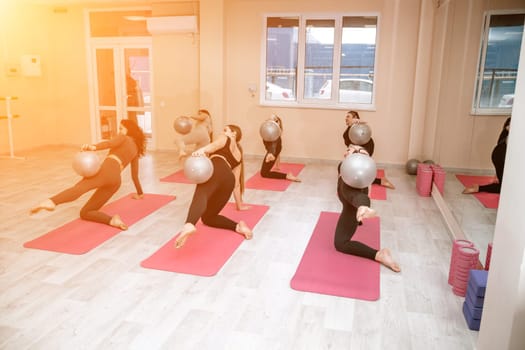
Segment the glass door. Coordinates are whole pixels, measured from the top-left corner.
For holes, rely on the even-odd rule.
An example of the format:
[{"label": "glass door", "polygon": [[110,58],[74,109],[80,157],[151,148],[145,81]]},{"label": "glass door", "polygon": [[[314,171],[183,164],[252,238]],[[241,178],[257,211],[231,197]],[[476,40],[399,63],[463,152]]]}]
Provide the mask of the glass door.
[{"label": "glass door", "polygon": [[135,120],[145,133],[148,139],[148,144],[152,144],[153,138],[152,127],[151,72],[150,47],[143,45],[121,44],[96,44],[93,49],[95,91],[95,104],[97,139],[110,139],[118,133],[118,125],[121,119]]}]

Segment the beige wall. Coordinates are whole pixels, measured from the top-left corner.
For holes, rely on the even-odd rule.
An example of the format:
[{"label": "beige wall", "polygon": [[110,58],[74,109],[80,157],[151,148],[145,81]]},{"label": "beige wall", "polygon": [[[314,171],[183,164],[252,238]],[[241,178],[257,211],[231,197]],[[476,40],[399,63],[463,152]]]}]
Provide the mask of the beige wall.
[{"label": "beige wall", "polygon": [[[200,33],[156,36],[152,38],[153,80],[156,145],[157,149],[175,149],[172,122],[179,115],[193,113],[199,108],[208,108],[214,117],[216,133],[227,123],[236,123],[242,126],[245,136],[243,142],[245,153],[261,155],[264,150],[258,134],[259,124],[274,111],[284,118],[284,157],[340,159],[343,148],[341,134],[344,129],[345,110],[302,108],[279,108],[259,105],[258,95],[252,97],[247,88],[253,83],[260,89],[263,36],[263,15],[269,13],[324,12],[377,12],[380,16],[378,59],[376,82],[376,111],[360,111],[362,118],[370,123],[376,143],[375,159],[381,163],[404,164],[408,158],[433,159],[446,167],[492,170],[490,153],[505,116],[471,116],[470,109],[478,52],[483,10],[491,8],[514,8],[522,4],[521,0],[483,1],[442,1],[439,9],[433,0],[316,1],[312,0],[264,1],[229,0],[204,0],[199,2],[177,1],[153,6],[158,14],[183,14],[199,11]],[[23,117],[14,121],[15,148],[25,149],[51,144],[80,144],[90,139],[90,108],[83,8],[68,6],[66,12],[55,13],[52,7],[26,5],[11,1],[2,3],[2,52],[0,66],[19,62],[20,56],[25,53],[40,54],[44,73],[38,78],[0,76],[0,95],[17,95],[21,99],[13,104],[13,111]],[[8,152],[6,121],[0,123],[0,153]]]},{"label": "beige wall", "polygon": [[[89,115],[87,99],[77,97],[81,94],[87,97],[86,66],[82,24],[75,20],[79,13],[54,13],[49,7],[20,5],[14,6],[14,2],[4,2],[1,13],[0,32],[2,43],[2,54],[0,58],[0,96],[11,95],[20,98],[12,103],[12,112],[21,116],[13,121],[14,143],[16,149],[27,149],[49,144],[71,143],[78,139],[87,139],[89,135]],[[6,65],[14,65],[20,68],[20,57],[26,54],[40,55],[42,73],[40,77],[25,77],[20,74],[14,77],[5,76]],[[0,149],[3,153],[8,150],[7,121],[0,121]],[[4,103],[0,102],[1,114],[4,114]]]},{"label": "beige wall", "polygon": [[328,159],[340,159],[344,146],[341,135],[345,128],[344,119],[347,109],[278,108],[259,105],[258,96],[252,97],[248,91],[248,85],[255,84],[260,88],[261,59],[263,24],[263,14],[268,13],[297,13],[298,3],[302,12],[374,12],[380,15],[379,47],[378,52],[376,111],[364,111],[360,112],[362,118],[368,121],[372,127],[376,148],[374,156],[379,162],[404,163],[407,158],[411,108],[413,89],[413,79],[415,72],[416,48],[414,44],[417,40],[419,0],[391,1],[344,2],[338,1],[262,1],[254,2],[230,0],[225,2],[226,35],[226,108],[228,120],[241,126],[246,136],[243,143],[246,153],[262,154],[264,150],[258,131],[261,122],[274,111],[283,117],[284,130],[283,139],[283,156]]}]

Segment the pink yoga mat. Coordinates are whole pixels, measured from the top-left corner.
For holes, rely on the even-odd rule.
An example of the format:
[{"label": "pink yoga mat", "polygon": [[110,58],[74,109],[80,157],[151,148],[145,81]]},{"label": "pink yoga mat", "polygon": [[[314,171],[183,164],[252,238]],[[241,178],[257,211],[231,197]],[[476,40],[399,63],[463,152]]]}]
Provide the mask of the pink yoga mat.
[{"label": "pink yoga mat", "polygon": [[[375,261],[342,253],[335,250],[333,242],[336,224],[340,214],[332,212],[322,212],[294,276],[291,281],[291,287],[295,290],[367,300],[378,300],[380,293],[380,264]],[[358,240],[376,249],[380,248],[380,222],[379,217],[363,220],[363,225],[359,226],[357,231],[352,240]]]},{"label": "pink yoga mat", "polygon": [[[188,238],[184,246],[178,249],[174,248],[174,244],[177,234],[163,246],[147,259],[141,262],[141,266],[146,268],[204,276],[214,276],[222,267],[244,240],[244,236],[229,230],[213,228],[205,225],[199,221],[196,226],[198,230]],[[221,213],[235,221],[243,220],[253,229],[269,208],[268,206],[247,204],[252,207],[246,211],[236,211],[234,203],[228,203]],[[254,230],[254,239],[258,233]]]},{"label": "pink yoga mat", "polygon": [[[52,251],[71,254],[84,254],[121,232],[121,230],[108,225],[87,221],[80,219],[76,219],[50,232],[31,241],[24,243],[24,247],[29,248]],[[143,198],[139,200],[135,200],[128,195],[117,200],[103,207],[101,210],[110,215],[119,214],[124,222],[129,226],[152,213],[176,198],[172,196],[153,194],[145,194]]]},{"label": "pink yoga mat", "polygon": [[[494,176],[480,176],[468,175],[456,174],[456,176],[461,183],[466,187],[471,186],[475,184],[482,185],[491,184],[494,180]],[[480,192],[472,194],[487,208],[495,209],[498,208],[500,194],[494,193]]]},{"label": "pink yoga mat", "polygon": [[[371,199],[378,200],[386,200],[387,198],[387,193],[386,188],[380,185],[376,184],[372,184],[370,187],[369,195]],[[386,175],[383,169],[378,169],[377,172],[376,178],[382,178]]]},{"label": "pink yoga mat", "polygon": [[[292,182],[287,180],[282,179],[278,179],[264,178],[260,175],[260,172],[258,172],[245,182],[245,188],[255,189],[275,191],[285,191],[289,187]],[[304,164],[286,163],[280,163],[280,169],[273,169],[276,171],[284,173],[288,173],[290,172],[296,176],[301,172],[305,165]]]},{"label": "pink yoga mat", "polygon": [[181,183],[192,184],[192,182],[185,177],[183,169],[180,170],[172,174],[167,176],[160,179],[160,181],[165,182],[170,182]]}]

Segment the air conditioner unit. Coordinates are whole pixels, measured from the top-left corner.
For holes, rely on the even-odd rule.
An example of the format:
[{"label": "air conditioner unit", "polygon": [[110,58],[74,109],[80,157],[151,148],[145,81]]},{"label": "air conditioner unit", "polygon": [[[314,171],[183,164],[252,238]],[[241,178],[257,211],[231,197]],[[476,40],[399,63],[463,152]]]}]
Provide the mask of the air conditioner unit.
[{"label": "air conditioner unit", "polygon": [[159,34],[186,33],[195,33],[198,31],[197,24],[197,16],[163,16],[161,17],[151,17],[147,18],[147,28],[150,34],[154,35]]}]

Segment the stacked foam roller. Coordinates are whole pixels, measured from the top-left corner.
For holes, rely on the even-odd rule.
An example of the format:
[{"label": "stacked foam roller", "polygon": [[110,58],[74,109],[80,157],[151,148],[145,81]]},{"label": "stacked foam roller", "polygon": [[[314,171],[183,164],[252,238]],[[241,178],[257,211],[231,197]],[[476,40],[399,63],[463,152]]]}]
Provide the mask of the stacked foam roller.
[{"label": "stacked foam roller", "polygon": [[459,296],[465,296],[468,282],[469,274],[470,270],[474,269],[478,266],[479,258],[479,250],[472,246],[473,247],[462,247],[458,249],[457,259],[455,263],[454,272],[453,293]]},{"label": "stacked foam roller", "polygon": [[431,164],[419,163],[417,168],[416,187],[417,191],[420,196],[430,196],[433,184],[435,184],[442,195],[444,191],[446,173],[443,168],[439,165],[435,164]]},{"label": "stacked foam roller", "polygon": [[473,247],[474,245],[471,241],[462,239],[456,239],[453,244],[449,271],[448,282],[450,285],[454,285],[455,270],[457,262],[458,252],[459,248],[466,247]]},{"label": "stacked foam roller", "polygon": [[433,175],[432,168],[427,164],[423,163],[419,163],[417,168],[416,187],[417,191],[420,196],[430,196],[431,192],[432,184],[432,179]]},{"label": "stacked foam roller", "polygon": [[431,165],[431,167],[433,175],[433,182],[436,186],[441,194],[445,193],[444,192],[444,187],[445,183],[446,173],[443,168],[439,165],[433,164],[435,165]]},{"label": "stacked foam roller", "polygon": [[476,269],[479,261],[479,250],[475,248],[473,242],[466,240],[458,239],[454,241],[450,265],[448,283],[452,285],[453,289],[453,293],[459,296],[465,296],[468,282],[469,272],[472,269]]},{"label": "stacked foam roller", "polygon": [[488,271],[482,270],[470,270],[466,295],[463,305],[463,313],[470,330],[479,330],[482,314],[487,281]]}]

